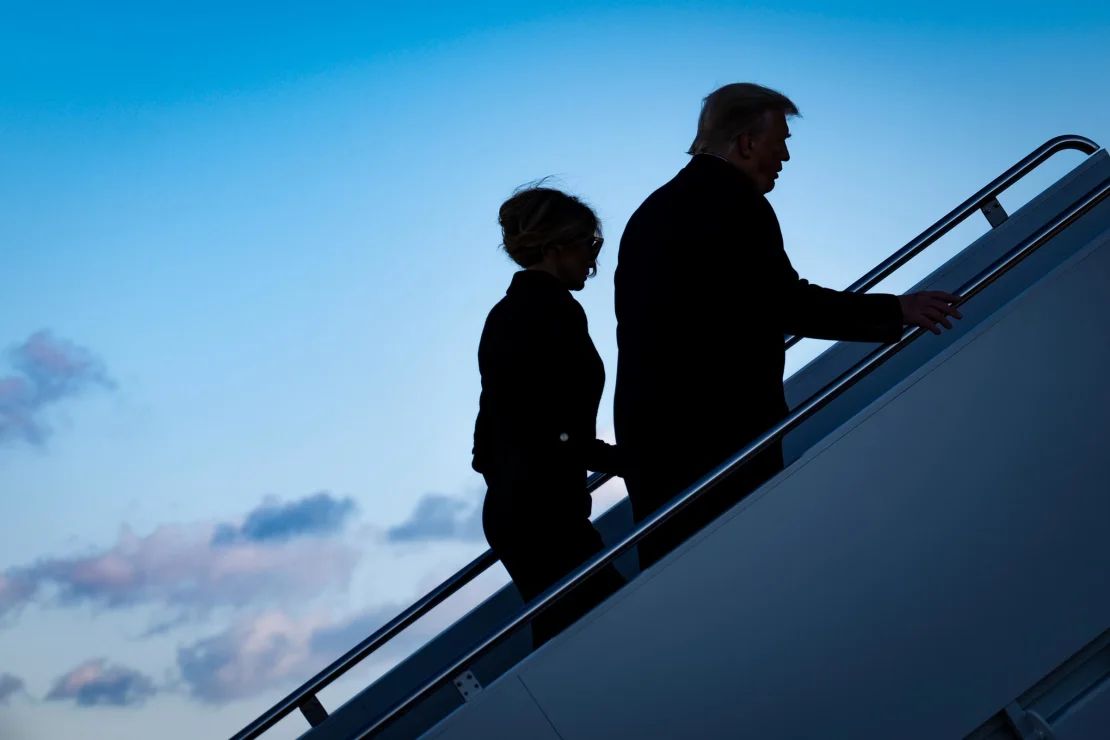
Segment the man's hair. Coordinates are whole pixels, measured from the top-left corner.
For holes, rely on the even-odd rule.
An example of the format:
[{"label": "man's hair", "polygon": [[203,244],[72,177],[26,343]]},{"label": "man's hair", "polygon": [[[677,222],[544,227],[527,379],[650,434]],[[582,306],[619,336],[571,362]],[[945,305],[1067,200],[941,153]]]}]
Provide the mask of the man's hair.
[{"label": "man's hair", "polygon": [[779,110],[789,117],[801,115],[794,103],[784,95],[774,90],[752,83],[732,83],[717,89],[704,98],[698,124],[697,134],[688,151],[691,155],[708,152],[723,154],[739,134],[746,132],[758,134],[763,125],[765,112]]}]

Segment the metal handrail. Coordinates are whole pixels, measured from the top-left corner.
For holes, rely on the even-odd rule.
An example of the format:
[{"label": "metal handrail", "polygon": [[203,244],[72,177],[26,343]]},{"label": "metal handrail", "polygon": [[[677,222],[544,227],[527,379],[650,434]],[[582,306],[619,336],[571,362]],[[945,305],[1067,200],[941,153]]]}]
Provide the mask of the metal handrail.
[{"label": "metal handrail", "polygon": [[[231,740],[246,740],[257,737],[296,709],[301,708],[306,717],[315,712],[320,714],[323,708],[306,708],[312,702],[318,702],[315,695],[432,609],[465,586],[499,560],[490,548],[480,555],[344,654],[247,726],[233,736]],[[612,476],[595,472],[587,481],[587,491],[591,493]]]},{"label": "metal handrail", "polygon": [[[316,698],[317,694],[433,608],[462,588],[498,561],[492,550],[487,550],[442,583],[348,651],[234,735],[231,740],[252,740],[299,707],[312,725],[319,724],[314,718],[327,716]],[[1078,135],[1061,135],[1047,141],[984,187],[848,287],[846,292],[864,292],[891,274],[989,201],[1057,152],[1072,149],[1091,155],[1100,147],[1089,138]],[[587,492],[591,493],[613,477],[606,473],[594,473],[587,480]],[[785,339],[785,348],[789,349],[801,339],[795,336]]]},{"label": "metal handrail", "polygon": [[[528,622],[583,581],[601,570],[707,491],[740,468],[782,436],[792,430],[928,331],[920,326],[904,332],[900,341],[877,348],[750,444],[711,471],[636,527],[616,544],[601,553],[546,591],[515,617],[476,646],[356,736],[357,740],[362,740],[388,724],[507,636]],[[1110,193],[1110,176],[1035,233],[962,286],[956,293],[959,305],[971,299],[1100,202]]]},{"label": "metal handrail", "polygon": [[[1061,135],[1047,141],[952,210],[908,243],[849,286],[845,292],[865,292],[869,290],[977,211],[986,209],[1000,194],[1056,153],[1066,150],[1078,150],[1090,156],[1100,148],[1092,139],[1078,135]],[[797,343],[802,337],[792,336],[785,341],[787,349]]]}]

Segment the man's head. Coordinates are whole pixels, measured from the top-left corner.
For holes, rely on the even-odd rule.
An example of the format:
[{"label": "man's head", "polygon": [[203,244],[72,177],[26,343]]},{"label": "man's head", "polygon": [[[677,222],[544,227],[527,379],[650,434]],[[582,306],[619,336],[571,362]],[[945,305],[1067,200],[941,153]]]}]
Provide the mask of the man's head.
[{"label": "man's head", "polygon": [[786,117],[800,115],[794,103],[781,93],[752,83],[733,83],[717,89],[704,99],[698,125],[697,135],[689,150],[690,154],[708,153],[722,157],[742,171],[765,193],[773,189],[777,174],[782,168],[782,162],[790,160],[786,140],[790,135]]}]

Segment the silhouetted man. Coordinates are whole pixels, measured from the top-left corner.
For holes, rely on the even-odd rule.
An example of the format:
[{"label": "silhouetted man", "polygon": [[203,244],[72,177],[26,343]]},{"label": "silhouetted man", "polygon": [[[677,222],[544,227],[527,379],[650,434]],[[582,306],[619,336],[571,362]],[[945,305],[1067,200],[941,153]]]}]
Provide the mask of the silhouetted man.
[{"label": "silhouetted man", "polygon": [[[821,288],[799,278],[784,251],[779,224],[765,194],[772,190],[784,162],[789,160],[787,116],[799,115],[796,106],[784,95],[758,85],[742,83],[722,87],[704,100],[689,164],[653,194],[632,215],[622,237],[615,280],[619,351],[615,403],[616,436],[629,467],[626,482],[636,521],[641,521],[789,413],[783,390],[784,334],[852,341],[888,342],[898,340],[904,324],[915,324],[939,333],[938,324],[951,328],[947,316],[959,317],[950,294],[935,291],[908,295],[854,294]],[[641,566],[649,566],[783,467],[781,444],[774,445],[643,541],[640,546]]]}]

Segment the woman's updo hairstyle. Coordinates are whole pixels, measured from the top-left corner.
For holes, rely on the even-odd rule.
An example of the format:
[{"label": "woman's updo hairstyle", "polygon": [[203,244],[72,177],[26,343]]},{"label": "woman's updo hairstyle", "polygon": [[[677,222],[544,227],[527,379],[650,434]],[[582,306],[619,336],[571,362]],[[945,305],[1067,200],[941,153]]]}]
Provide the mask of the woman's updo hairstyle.
[{"label": "woman's updo hairstyle", "polygon": [[544,250],[555,247],[589,239],[600,234],[600,222],[592,209],[578,198],[558,190],[534,184],[519,189],[500,206],[499,215],[504,250],[521,267],[527,268],[543,260]]}]

